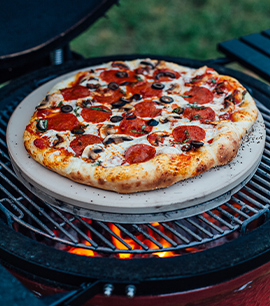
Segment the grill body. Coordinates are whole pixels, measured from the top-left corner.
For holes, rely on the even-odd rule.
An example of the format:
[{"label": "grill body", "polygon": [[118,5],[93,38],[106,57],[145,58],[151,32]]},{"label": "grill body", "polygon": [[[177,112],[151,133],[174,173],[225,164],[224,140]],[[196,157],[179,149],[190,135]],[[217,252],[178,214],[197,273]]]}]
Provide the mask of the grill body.
[{"label": "grill body", "polygon": [[[0,221],[0,254],[1,262],[30,288],[42,295],[70,290],[82,289],[81,284],[96,284],[88,296],[97,295],[87,303],[93,305],[136,305],[148,305],[152,303],[159,305],[250,305],[260,293],[259,305],[266,305],[268,300],[270,260],[269,187],[270,140],[269,135],[270,123],[270,114],[267,108],[269,86],[242,74],[220,66],[211,65],[221,73],[230,74],[240,79],[257,99],[265,104],[260,107],[266,123],[267,135],[266,147],[260,168],[247,188],[253,192],[249,199],[254,206],[247,206],[254,211],[249,216],[245,210],[239,210],[240,217],[222,224],[222,229],[226,224],[227,228],[224,232],[218,230],[214,240],[238,232],[238,238],[224,244],[202,251],[169,258],[137,258],[126,260],[111,258],[113,254],[121,251],[110,246],[94,245],[91,240],[91,248],[106,254],[106,257],[82,257],[61,251],[39,242],[40,237],[71,246],[88,247],[70,239],[56,236],[47,231],[39,217],[44,215],[44,207],[40,207],[35,198],[30,192],[26,193],[28,204],[24,206],[26,197],[22,197],[20,186],[9,182],[7,176],[3,176],[4,171],[12,176],[5,143],[5,130],[8,119],[16,105],[36,87],[59,74],[82,67],[120,58],[116,57],[94,59],[65,65],[60,68],[47,68],[12,82],[0,91],[1,123],[1,176],[3,180],[1,186],[1,216],[4,221]],[[165,58],[161,59],[174,61],[187,66],[196,67],[212,63],[183,59]],[[54,226],[61,228],[65,225],[73,222],[75,215],[66,219],[59,210],[57,214],[62,220],[58,223],[54,220]],[[165,249],[168,251],[200,245],[196,239]],[[110,299],[102,296],[105,284],[113,284],[114,290]],[[136,297],[127,301],[126,292],[131,284],[136,287]],[[148,254],[156,250],[142,249],[137,252],[126,250],[126,253]],[[16,227],[30,232],[27,236],[15,231]],[[243,192],[239,205],[246,208]],[[231,218],[227,211],[219,207],[220,212]],[[122,57],[122,59],[130,59],[138,57],[137,55]],[[38,207],[37,213],[33,213],[34,207]],[[34,225],[29,222],[31,218],[35,220]],[[211,217],[219,218],[210,212]],[[29,211],[29,202],[33,206]],[[202,239],[201,243],[210,242]]]},{"label": "grill body", "polygon": [[[139,305],[146,306],[153,304],[157,306],[225,306],[230,305],[235,306],[244,305],[254,305],[255,301],[257,306],[264,306],[270,303],[269,291],[270,289],[270,263],[267,263],[254,270],[228,281],[218,284],[206,287],[198,288],[194,290],[190,290],[183,292],[178,292],[170,294],[156,295],[151,295],[135,297],[131,299],[127,297],[114,295],[107,297],[101,294],[98,294],[93,297],[84,304],[86,306],[105,306],[109,304],[112,306],[127,306],[125,305],[135,306]],[[32,281],[25,277],[23,277],[19,274],[12,272],[27,288],[42,298],[43,301],[47,301],[48,296],[60,294],[66,291],[58,284],[54,284],[46,285],[37,281]]]}]

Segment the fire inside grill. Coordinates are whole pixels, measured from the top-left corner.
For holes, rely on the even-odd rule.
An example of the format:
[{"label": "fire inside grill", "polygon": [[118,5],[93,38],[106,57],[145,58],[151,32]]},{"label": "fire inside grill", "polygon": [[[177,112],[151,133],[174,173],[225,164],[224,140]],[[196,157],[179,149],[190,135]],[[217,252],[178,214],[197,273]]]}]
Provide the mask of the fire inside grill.
[{"label": "fire inside grill", "polygon": [[21,98],[17,96],[16,101],[11,101],[1,113],[0,130],[0,147],[1,151],[0,170],[1,183],[0,188],[0,208],[1,216],[11,228],[29,237],[47,245],[64,251],[86,256],[114,257],[124,259],[140,257],[169,257],[199,251],[219,245],[236,238],[258,227],[269,218],[270,138],[270,111],[260,103],[258,106],[264,119],[267,133],[266,140],[266,145],[260,165],[250,182],[230,198],[228,202],[214,209],[194,216],[166,222],[159,222],[140,224],[127,224],[111,223],[83,218],[77,215],[64,212],[42,201],[30,192],[17,178],[12,168],[5,141],[5,132],[9,118]]},{"label": "fire inside grill", "polygon": [[199,251],[222,244],[258,227],[270,216],[268,208],[267,189],[261,184],[266,182],[260,175],[260,168],[254,179],[233,196],[230,201],[213,210],[188,218],[167,222],[159,222],[144,224],[120,224],[97,221],[76,216],[63,212],[35,198],[29,199],[29,192],[20,190],[20,196],[12,201],[6,199],[0,203],[9,211],[9,215],[15,221],[11,224],[15,230],[21,232],[30,237],[55,248],[80,255],[114,257],[123,259],[141,257],[169,257]]},{"label": "fire inside grill", "polygon": [[[108,256],[106,253],[95,251],[94,245],[93,241],[97,241],[95,235],[97,229],[111,244],[110,256],[112,252],[115,257],[123,259],[141,257],[169,257],[203,250],[226,242],[236,238],[242,234],[240,228],[243,231],[250,231],[256,228],[262,224],[268,216],[268,212],[259,204],[258,199],[254,194],[250,194],[250,183],[233,197],[229,202],[211,211],[201,214],[197,216],[170,222],[158,222],[140,225],[131,224],[126,225],[98,222],[81,218],[80,222],[85,223],[87,229],[85,233],[89,239],[81,239],[80,243],[84,247],[65,247],[66,251],[80,255],[89,256]],[[54,235],[59,236],[59,229]],[[103,228],[98,230],[98,225]],[[80,218],[76,218],[78,223]],[[259,206],[262,210],[260,212]]]}]

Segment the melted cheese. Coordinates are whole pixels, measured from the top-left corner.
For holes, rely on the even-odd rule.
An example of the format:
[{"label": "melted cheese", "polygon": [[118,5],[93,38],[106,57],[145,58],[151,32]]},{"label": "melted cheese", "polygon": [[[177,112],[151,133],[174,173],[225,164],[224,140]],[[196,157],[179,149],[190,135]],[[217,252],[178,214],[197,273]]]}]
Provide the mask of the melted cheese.
[{"label": "melted cheese", "polygon": [[[163,108],[162,112],[160,116],[155,117],[155,120],[159,121],[161,117],[178,115],[171,112],[173,111],[172,104],[177,105],[179,107],[186,108],[190,103],[179,95],[191,89],[190,86],[184,85],[189,82],[196,76],[204,74],[207,68],[203,67],[197,70],[183,67],[181,67],[182,75],[179,79],[173,79],[165,83],[165,87],[163,90],[163,95],[168,95],[174,99],[173,103],[161,105],[157,105],[157,108]],[[127,141],[117,144],[112,143],[106,146],[103,143],[97,144],[104,150],[98,154],[98,159],[103,167],[112,167],[127,164],[124,157],[126,150],[131,146],[138,144],[145,144],[150,145],[147,139],[147,134],[140,137],[133,137],[133,141]],[[205,141],[205,146],[209,146],[208,141],[214,138],[216,134],[215,128],[211,125],[207,124],[203,124],[198,120],[191,121],[186,118],[172,122],[160,123],[152,128],[152,132],[163,131],[169,133],[175,128],[182,125],[194,125],[199,126],[204,129],[206,133]],[[81,115],[81,108],[77,107],[78,100],[72,100],[70,101],[64,101],[63,104],[70,104],[73,108],[73,113],[82,125],[86,125],[85,134],[90,134],[99,136],[99,129],[96,124],[92,124],[85,121]],[[155,147],[157,154],[182,154],[181,145],[177,144],[173,144],[174,140],[171,134],[169,137],[164,138],[164,142]],[[76,136],[69,132],[58,132],[50,130],[42,135],[48,137],[51,145],[56,141],[58,133],[65,140],[59,146],[74,154],[76,153],[71,149],[69,144]],[[67,87],[76,80],[76,76],[73,76],[59,83],[49,92],[57,102],[63,101],[64,99],[59,90]],[[220,112],[223,107],[224,98],[224,94],[214,95],[214,100],[210,103],[204,104],[203,107],[211,107],[217,116],[226,112]],[[107,83],[101,80],[91,79],[93,72],[88,72],[81,81],[80,85],[85,86],[90,83],[93,84],[99,84],[102,86],[107,86]],[[124,114],[122,109],[112,109],[111,105],[106,102],[101,104],[111,109],[113,116]],[[166,92],[172,85],[176,85],[176,88],[180,88],[180,92],[176,94],[169,94]],[[141,60],[126,63],[132,69],[138,68]],[[93,146],[88,146],[84,151],[80,159],[87,159],[89,149]],[[118,70],[118,67],[114,68],[109,64],[98,66],[98,68],[106,68]],[[113,123],[108,120],[101,123],[119,126],[119,123]],[[213,85],[206,83],[202,85],[212,91]],[[98,79],[102,70],[96,70],[94,77]],[[134,101],[130,105],[136,105],[144,100]],[[168,66],[175,70],[175,65],[168,63]],[[91,99],[91,95],[80,100]],[[126,86],[121,86],[122,90],[126,91]],[[157,99],[149,99],[149,101],[157,101]],[[142,118],[147,121],[152,118]],[[213,72],[213,77],[217,75],[216,72]],[[154,81],[154,79],[149,79],[149,82]],[[96,103],[96,105],[100,105],[101,103]],[[231,94],[226,92],[226,95]]]}]

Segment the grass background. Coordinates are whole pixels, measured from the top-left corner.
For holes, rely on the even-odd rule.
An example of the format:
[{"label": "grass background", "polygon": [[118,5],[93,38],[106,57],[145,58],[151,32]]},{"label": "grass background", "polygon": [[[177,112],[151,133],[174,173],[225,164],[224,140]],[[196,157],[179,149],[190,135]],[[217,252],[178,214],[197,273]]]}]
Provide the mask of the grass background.
[{"label": "grass background", "polygon": [[223,56],[216,49],[217,43],[270,28],[270,0],[227,0],[223,1],[217,0],[120,0],[120,6],[114,5],[107,13],[107,18],[101,18],[86,31],[71,42],[71,49],[87,57],[121,54],[150,54],[176,56],[192,58],[203,60]]}]

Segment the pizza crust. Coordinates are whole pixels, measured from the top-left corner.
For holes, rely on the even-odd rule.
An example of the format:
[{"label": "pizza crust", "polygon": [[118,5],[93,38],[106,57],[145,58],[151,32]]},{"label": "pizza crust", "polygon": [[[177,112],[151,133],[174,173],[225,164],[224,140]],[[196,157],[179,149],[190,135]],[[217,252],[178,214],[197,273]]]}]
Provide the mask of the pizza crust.
[{"label": "pizza crust", "polygon": [[[121,193],[130,193],[167,187],[179,181],[196,176],[214,167],[227,164],[236,156],[240,143],[240,139],[235,129],[229,127],[228,123],[220,127],[220,133],[213,142],[213,146],[204,147],[199,149],[192,153],[179,155],[173,154],[161,154],[146,162],[137,164],[106,168],[100,166],[94,167],[88,163],[80,163],[80,159],[73,157],[67,157],[63,155],[57,155],[50,151],[41,152],[32,145],[30,152],[34,159],[42,164],[47,168],[56,172],[76,182],[107,190],[110,190]],[[29,148],[29,144],[33,140],[26,141],[25,146]],[[28,137],[25,132],[25,140]]]},{"label": "pizza crust", "polygon": [[[214,167],[227,164],[234,159],[240,146],[241,140],[256,120],[258,113],[255,103],[249,93],[247,93],[238,111],[232,114],[232,120],[224,120],[215,124],[216,135],[211,143],[197,149],[179,154],[158,154],[153,158],[145,162],[125,165],[118,165],[113,167],[93,166],[93,164],[79,158],[67,154],[54,148],[38,148],[33,142],[39,137],[33,132],[36,128],[36,111],[31,119],[23,137],[25,146],[29,154],[38,162],[49,169],[76,182],[107,190],[123,193],[130,193],[168,187],[177,182],[188,178],[196,176]],[[49,93],[56,92],[55,95],[59,94],[59,89],[69,86],[74,82],[74,77],[71,78],[56,85]],[[163,62],[161,66],[164,68],[178,69],[178,71],[187,71],[188,67],[182,67],[172,63],[167,63]],[[243,86],[236,80],[227,76],[220,76],[223,80],[233,84],[238,89],[244,90]],[[130,67],[135,65],[138,61],[129,62]],[[47,106],[56,102],[51,99],[47,104]]]}]

